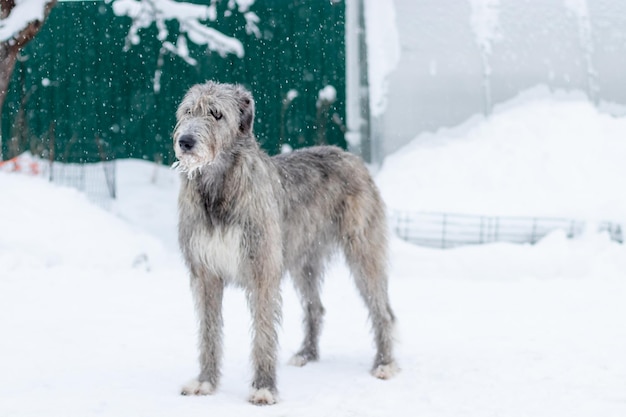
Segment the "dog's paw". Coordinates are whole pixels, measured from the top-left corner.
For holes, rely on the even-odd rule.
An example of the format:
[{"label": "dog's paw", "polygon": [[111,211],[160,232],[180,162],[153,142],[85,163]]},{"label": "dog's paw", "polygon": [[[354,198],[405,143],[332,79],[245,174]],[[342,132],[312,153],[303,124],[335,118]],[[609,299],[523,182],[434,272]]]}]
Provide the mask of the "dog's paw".
[{"label": "dog's paw", "polygon": [[389,364],[381,365],[376,366],[371,372],[374,377],[385,380],[389,379],[396,375],[400,371],[394,361]]},{"label": "dog's paw", "polygon": [[308,363],[309,361],[304,355],[296,354],[292,356],[288,363],[289,365],[298,367],[302,367]]},{"label": "dog's paw", "polygon": [[304,349],[297,353],[289,360],[288,364],[294,366],[301,367],[305,365],[310,362],[318,361],[318,356],[317,351],[313,350],[304,350]]},{"label": "dog's paw", "polygon": [[277,401],[277,396],[270,391],[270,389],[264,388],[259,389],[253,389],[253,390],[249,398],[249,402],[255,405],[274,405]]},{"label": "dog's paw", "polygon": [[202,382],[196,380],[192,380],[183,386],[181,390],[181,395],[187,396],[188,395],[209,395],[214,393],[215,387],[210,383],[206,381]]}]

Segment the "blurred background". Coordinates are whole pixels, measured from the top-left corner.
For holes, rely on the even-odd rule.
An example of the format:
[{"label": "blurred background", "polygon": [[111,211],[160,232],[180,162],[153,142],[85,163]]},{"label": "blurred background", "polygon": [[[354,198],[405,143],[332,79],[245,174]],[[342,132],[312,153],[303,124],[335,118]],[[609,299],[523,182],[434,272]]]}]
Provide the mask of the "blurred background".
[{"label": "blurred background", "polygon": [[[310,145],[334,144],[361,155],[377,173],[389,159],[380,181],[389,207],[405,211],[456,211],[467,214],[558,216],[558,222],[547,221],[538,233],[536,220],[524,220],[522,241],[534,242],[557,224],[577,235],[582,227],[576,217],[596,217],[612,231],[616,226],[606,220],[621,220],[622,204],[610,211],[611,197],[584,212],[570,209],[575,203],[550,206],[537,185],[555,183],[542,193],[556,196],[565,189],[576,195],[572,172],[591,170],[597,183],[606,183],[601,163],[566,166],[549,162],[587,159],[590,140],[597,148],[605,130],[618,138],[622,128],[590,127],[601,114],[616,117],[626,114],[626,3],[619,0],[325,0],[220,0],[180,2],[171,0],[3,0],[0,33],[2,112],[0,151],[3,170],[35,170],[52,181],[85,190],[94,200],[108,202],[116,197],[116,159],[136,158],[170,166],[174,161],[171,140],[176,106],[190,85],[208,80],[242,83],[253,92],[256,102],[255,132],[262,147],[272,155]],[[396,154],[407,154],[407,144],[446,143],[449,137],[463,137],[480,121],[493,124],[482,137],[494,141],[456,158],[450,148],[431,158],[433,166],[417,173],[415,166],[428,167],[424,148],[401,164]],[[534,107],[511,123],[491,117],[518,104],[549,97],[567,97],[592,106],[597,115],[565,110],[562,117],[550,113],[560,106],[552,105],[543,112]],[[466,201],[491,201],[496,194],[520,210],[492,203],[479,206],[436,203],[446,194],[458,199],[467,192]],[[469,218],[481,243],[495,220]],[[541,130],[561,118],[590,123],[551,131]],[[392,221],[412,224],[417,215],[400,213]],[[447,220],[438,214],[425,223],[437,224],[437,237]],[[456,182],[446,192],[430,176]],[[494,183],[496,178],[513,178],[522,171],[519,181]],[[423,195],[423,199],[406,200],[412,193]],[[549,139],[565,141],[549,148]],[[508,189],[528,189],[513,196]],[[520,193],[525,201],[512,203]],[[617,176],[614,168],[605,178]]]}]

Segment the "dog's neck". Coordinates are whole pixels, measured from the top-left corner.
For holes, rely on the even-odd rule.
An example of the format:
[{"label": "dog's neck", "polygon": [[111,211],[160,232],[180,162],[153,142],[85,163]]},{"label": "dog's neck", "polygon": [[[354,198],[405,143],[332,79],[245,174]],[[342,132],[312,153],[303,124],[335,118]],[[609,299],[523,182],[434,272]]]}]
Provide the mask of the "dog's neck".
[{"label": "dog's neck", "polygon": [[186,173],[181,173],[182,185],[195,192],[198,199],[204,207],[208,221],[214,225],[228,223],[228,218],[233,215],[233,202],[242,193],[242,189],[249,181],[248,177],[253,174],[246,165],[244,161],[250,154],[259,154],[267,156],[260,148],[253,136],[238,141],[229,149],[219,151],[214,161],[199,168],[190,179]]}]

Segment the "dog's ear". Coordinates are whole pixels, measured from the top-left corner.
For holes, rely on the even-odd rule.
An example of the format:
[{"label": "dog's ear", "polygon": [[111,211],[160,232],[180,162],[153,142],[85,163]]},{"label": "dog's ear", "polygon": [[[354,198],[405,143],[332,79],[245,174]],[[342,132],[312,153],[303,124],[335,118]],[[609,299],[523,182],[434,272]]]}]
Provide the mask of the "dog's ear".
[{"label": "dog's ear", "polygon": [[244,88],[238,85],[237,92],[237,100],[239,108],[240,116],[240,120],[239,129],[241,133],[247,135],[251,133],[253,128],[254,114],[254,101],[251,93]]}]

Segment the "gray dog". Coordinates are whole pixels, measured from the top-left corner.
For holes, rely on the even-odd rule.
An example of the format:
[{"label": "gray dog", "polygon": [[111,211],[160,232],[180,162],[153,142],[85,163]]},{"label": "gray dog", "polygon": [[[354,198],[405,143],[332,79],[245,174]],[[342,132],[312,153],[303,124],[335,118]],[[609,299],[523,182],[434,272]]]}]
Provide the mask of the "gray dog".
[{"label": "gray dog", "polygon": [[319,358],[318,343],[324,310],[320,298],[320,288],[325,265],[336,248],[342,249],[372,321],[377,351],[372,370],[374,377],[389,379],[397,370],[392,354],[392,333],[395,319],[388,300],[386,266],[387,241],[384,206],[370,175],[358,157],[331,146],[316,147],[271,157],[260,149],[253,134],[254,102],[250,93],[241,86],[208,82],[190,88],[177,111],[177,123],[173,137],[178,169],[183,173],[179,201],[179,243],[191,277],[191,285],[200,321],[200,375],[183,388],[182,395],[204,395],[213,393],[219,381],[222,352],[222,299],[225,284],[234,284],[245,290],[253,321],[252,359],[254,371],[250,401],[255,404],[272,404],[276,402],[277,327],[281,320],[280,278],[288,271],[302,300],[304,311],[305,338],[300,349],[290,362],[300,367]]}]

